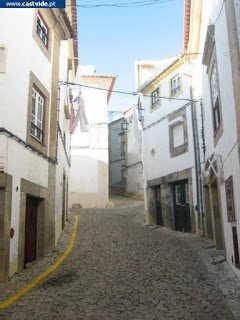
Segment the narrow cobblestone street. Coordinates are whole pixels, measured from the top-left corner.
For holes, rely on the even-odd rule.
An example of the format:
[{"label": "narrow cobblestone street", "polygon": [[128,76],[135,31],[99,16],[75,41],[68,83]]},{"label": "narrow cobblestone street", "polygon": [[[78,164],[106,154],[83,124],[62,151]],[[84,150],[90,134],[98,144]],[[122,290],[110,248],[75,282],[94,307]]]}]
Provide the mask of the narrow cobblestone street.
[{"label": "narrow cobblestone street", "polygon": [[[0,319],[31,320],[45,319],[49,320],[58,319],[108,320],[123,319],[127,320],[184,319],[203,319],[207,320],[216,319],[240,319],[240,287],[239,282],[234,276],[226,262],[214,264],[221,256],[210,244],[208,240],[190,234],[186,234],[152,226],[148,226],[143,223],[143,207],[142,202],[126,200],[124,204],[120,200],[116,207],[105,209],[74,209],[73,214],[79,214],[79,222],[76,241],[73,249],[67,258],[57,270],[44,279],[26,294],[6,309],[0,311]],[[6,299],[33,280],[37,275],[52,264],[65,249],[71,236],[72,224],[68,223],[57,248],[52,254],[23,272],[15,276],[5,284]],[[69,220],[73,221],[72,213]]]}]

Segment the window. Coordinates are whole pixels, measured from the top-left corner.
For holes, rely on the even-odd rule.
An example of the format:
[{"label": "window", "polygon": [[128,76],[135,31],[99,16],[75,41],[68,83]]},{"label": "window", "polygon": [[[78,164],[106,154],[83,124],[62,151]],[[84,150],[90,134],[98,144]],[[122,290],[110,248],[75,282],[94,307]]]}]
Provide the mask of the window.
[{"label": "window", "polygon": [[183,122],[179,123],[177,125],[173,126],[173,144],[174,148],[176,148],[184,144],[184,131]]},{"label": "window", "polygon": [[153,109],[158,105],[159,101],[159,89],[156,89],[156,90],[152,92],[151,96],[152,102],[151,109]]},{"label": "window", "polygon": [[34,88],[32,90],[32,104],[31,123],[31,135],[41,142],[45,141],[44,140],[43,124],[44,122],[44,106],[45,98],[39,91]]},{"label": "window", "polygon": [[213,116],[214,128],[214,132],[216,132],[220,125],[220,112],[219,95],[218,76],[217,71],[216,62],[214,62],[211,75],[210,76],[210,80],[211,94],[212,100]]},{"label": "window", "polygon": [[37,17],[37,23],[36,32],[41,40],[47,49],[48,45],[48,36],[49,30],[48,28],[41,17],[40,16],[39,14]]},{"label": "window", "polygon": [[6,47],[2,44],[0,44],[0,73],[5,73],[6,65],[6,59],[7,51]]},{"label": "window", "polygon": [[171,158],[182,155],[183,154],[187,152],[188,152],[188,134],[187,121],[186,110],[180,110],[180,111],[176,113],[169,117],[169,138],[170,156]]},{"label": "window", "polygon": [[175,76],[175,77],[171,79],[171,96],[173,96],[177,94],[181,89],[181,84],[180,75],[179,75]]}]

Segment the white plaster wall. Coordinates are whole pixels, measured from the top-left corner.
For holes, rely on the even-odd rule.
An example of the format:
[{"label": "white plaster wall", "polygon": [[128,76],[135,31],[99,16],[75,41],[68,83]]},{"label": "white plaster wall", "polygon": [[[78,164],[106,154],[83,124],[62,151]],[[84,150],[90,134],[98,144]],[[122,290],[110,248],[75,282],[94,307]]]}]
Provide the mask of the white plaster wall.
[{"label": "white plaster wall", "polygon": [[[65,172],[66,178],[66,185],[69,177],[70,169],[67,158],[70,159],[70,143],[69,120],[65,117],[64,105],[68,105],[67,86],[63,85],[59,86],[60,90],[59,115],[59,126],[61,130],[62,134],[66,134],[66,147],[67,156],[65,152],[62,140],[59,131],[58,134],[58,164],[56,168],[56,197],[55,218],[56,224],[61,224],[62,210],[62,205],[63,183],[63,172]],[[66,39],[65,41],[61,41],[60,50],[59,80],[60,81],[68,81],[68,57],[69,43]],[[56,225],[56,241],[58,240],[59,234],[59,226]]]},{"label": "white plaster wall", "polygon": [[[240,191],[240,178],[239,174],[240,170],[237,143],[237,135],[236,122],[235,105],[233,93],[232,74],[230,56],[230,49],[228,45],[227,26],[226,27],[225,5],[215,26],[216,54],[218,69],[223,127],[223,133],[215,147],[214,146],[213,134],[212,111],[210,95],[210,90],[208,76],[206,73],[206,67],[204,67],[203,92],[204,120],[206,146],[207,148],[207,158],[214,152],[221,155],[223,170],[222,180],[219,180],[220,184],[221,205],[226,252],[227,260],[232,267],[235,273],[240,277],[240,271],[232,265],[232,256],[234,256],[232,234],[232,226],[237,226],[238,234],[238,241],[240,245],[240,238],[239,229],[240,231],[239,216],[240,204],[238,200],[238,196]],[[227,220],[226,193],[224,180],[225,182],[231,174],[233,178],[235,206],[236,222],[230,223]],[[213,1],[209,11],[209,5],[207,0],[205,0],[204,4],[202,34],[203,40],[206,33],[207,20],[215,21],[221,9],[222,1]]]},{"label": "white plaster wall", "polygon": [[69,192],[98,192],[98,161],[100,157],[104,159],[105,157],[104,151],[97,150],[83,149],[72,149],[71,166],[70,187]]},{"label": "white plaster wall", "polygon": [[122,165],[125,165],[125,160],[120,160],[122,161],[119,161],[112,163],[109,164],[111,172],[110,171],[111,175],[110,185],[111,187],[111,184],[120,183],[122,180],[122,176],[121,171]]},{"label": "white plaster wall", "polygon": [[[173,172],[180,171],[193,167],[194,163],[193,143],[192,134],[191,115],[190,106],[186,108],[187,114],[188,144],[188,152],[173,158],[170,157],[169,134],[168,118],[164,120],[158,124],[144,131],[144,149],[143,154],[145,161],[145,165],[146,179],[149,180],[163,176],[167,175]],[[153,147],[155,150],[155,154],[153,157],[151,154],[151,150]]]},{"label": "white plaster wall", "polygon": [[121,128],[121,123],[122,123],[124,119],[122,118],[120,119],[115,121],[109,124],[109,161],[110,181],[110,185],[122,181],[122,175],[121,173],[122,165],[125,165],[125,156],[121,154],[121,134],[120,136]]},{"label": "white plaster wall", "polygon": [[[181,101],[165,99],[161,99],[161,106],[154,111],[150,111],[151,97],[143,96],[144,114],[144,127],[148,126],[156,121],[186,104],[189,101]],[[184,74],[189,74],[189,65],[184,65],[161,81],[159,88],[159,95],[165,97],[170,97],[170,81],[173,77],[179,73],[181,73],[182,77],[182,93],[177,96],[177,98],[182,99],[190,99],[190,87],[189,89],[190,78]],[[150,92],[146,95],[151,95],[151,90]],[[155,86],[156,87],[152,90],[157,89],[158,86]]]},{"label": "white plaster wall", "polygon": [[239,47],[240,49],[240,4],[238,0],[233,0],[234,5],[235,9],[235,17],[237,29],[238,41]]},{"label": "white plaster wall", "polygon": [[[7,55],[6,74],[0,74],[0,94],[1,98],[0,105],[0,111],[4,113],[4,117],[0,117],[0,127],[5,127],[23,139],[26,139],[26,128],[28,100],[29,86],[29,76],[31,69],[49,91],[50,91],[51,85],[51,79],[49,76],[51,69],[51,65],[34,40],[32,36],[33,29],[34,9],[22,9],[6,10],[2,9],[1,20],[1,24],[5,27],[0,29],[0,37],[1,41],[7,48]],[[12,27],[13,20],[16,28]]]},{"label": "white plaster wall", "polygon": [[141,195],[143,195],[143,182],[142,169],[142,165],[141,163],[129,168],[127,168],[127,192],[130,193]]},{"label": "white plaster wall", "polygon": [[11,227],[15,229],[15,234],[10,243],[10,262],[17,260],[18,256],[18,248],[19,226],[20,201],[21,187],[21,178],[28,180],[32,182],[40,185],[44,187],[48,187],[48,162],[42,158],[31,152],[15,141],[5,136],[1,135],[0,138],[0,156],[5,156],[5,172],[13,176],[12,195],[12,204]]},{"label": "white plaster wall", "polygon": [[[143,167],[141,161],[142,163],[142,148],[140,148],[139,153],[135,154],[129,153],[127,153],[126,162],[126,190],[128,193],[132,193],[140,195],[144,194],[143,193]],[[131,129],[131,124],[130,123],[128,130],[128,134]],[[142,131],[139,132],[141,132],[140,137],[141,141],[142,139]]]},{"label": "white plaster wall", "polygon": [[[89,123],[89,133],[84,133],[80,131],[80,126],[77,127],[71,138],[71,166],[69,186],[69,206],[75,203],[83,203],[83,205],[89,207],[102,206],[106,206],[108,201],[108,134],[107,111],[107,92],[93,89],[83,88],[82,90],[82,94],[85,104],[86,115]],[[103,174],[104,170],[99,171],[99,165],[102,169],[101,163],[106,165],[107,170],[105,174]],[[96,83],[88,83],[89,86],[97,87]]]},{"label": "white plaster wall", "polygon": [[[169,135],[169,119],[167,115],[177,110],[189,102],[187,101],[161,99],[161,104],[159,108],[153,111],[150,111],[151,98],[144,97],[143,101],[144,117],[144,128],[154,123],[160,119],[166,117],[164,120],[143,131],[143,169],[144,167],[143,176],[144,181],[143,184],[144,188],[145,210],[147,210],[147,196],[146,191],[147,181],[153,179],[157,178],[176,172],[193,168],[195,164],[194,154],[192,122],[191,105],[186,106],[187,129],[188,135],[188,152],[182,154],[176,157],[171,158],[170,154]],[[190,86],[192,82],[192,75],[193,67],[187,62],[167,77],[160,82],[159,91],[160,96],[170,97],[170,79],[179,73],[181,76],[181,80],[182,92],[176,97],[182,99],[190,99]],[[196,205],[196,187],[193,185],[193,196],[194,202]],[[151,156],[151,149],[155,149],[155,155]],[[200,128],[200,117],[198,117],[198,125]],[[201,107],[198,103],[196,107],[197,108]]]},{"label": "white plaster wall", "polygon": [[[7,48],[6,74],[0,74],[0,114],[5,116],[0,116],[0,127],[3,127],[12,132],[24,140],[26,140],[28,100],[29,90],[29,81],[30,71],[32,71],[46,88],[51,93],[51,64],[45,56],[33,38],[33,25],[35,9],[21,9],[7,10],[1,9],[1,24],[5,27],[0,29],[0,37],[1,41]],[[48,162],[15,141],[2,135],[0,138],[0,157],[4,156],[5,168],[5,172],[13,176],[11,227],[15,229],[15,234],[10,244],[10,262],[18,259],[18,242],[19,222],[21,177],[44,187],[48,187]],[[13,29],[13,20],[16,27]],[[50,100],[49,106],[52,105]]]}]

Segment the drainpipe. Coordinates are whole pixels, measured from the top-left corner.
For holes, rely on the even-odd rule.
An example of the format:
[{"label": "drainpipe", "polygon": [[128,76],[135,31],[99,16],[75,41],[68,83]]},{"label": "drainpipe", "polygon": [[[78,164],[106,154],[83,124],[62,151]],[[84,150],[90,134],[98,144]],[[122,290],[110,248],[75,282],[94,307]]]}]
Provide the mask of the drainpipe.
[{"label": "drainpipe", "polygon": [[61,85],[65,85],[65,83],[59,83],[58,86],[58,92],[57,109],[57,126],[56,131],[57,129],[56,136],[56,152],[55,159],[57,165],[58,163],[58,140],[59,126],[59,122],[60,106],[60,99],[61,89]]},{"label": "drainpipe", "polygon": [[[197,120],[196,111],[196,103],[193,99],[193,95],[192,84],[190,84],[190,89],[191,107],[192,122],[193,138],[194,150],[195,166],[196,184],[197,196],[197,200],[198,222],[198,227],[203,229],[202,230],[203,236],[205,233],[203,211],[203,203],[202,190],[201,171],[201,167],[200,150],[198,132]],[[191,81],[192,83],[192,79],[191,77]]]}]

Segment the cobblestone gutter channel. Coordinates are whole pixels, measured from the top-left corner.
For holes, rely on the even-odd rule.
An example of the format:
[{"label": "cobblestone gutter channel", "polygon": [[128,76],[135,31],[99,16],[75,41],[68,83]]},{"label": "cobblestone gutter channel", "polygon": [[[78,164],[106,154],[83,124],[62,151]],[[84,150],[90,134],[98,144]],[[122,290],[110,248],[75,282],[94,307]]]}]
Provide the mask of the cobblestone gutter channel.
[{"label": "cobblestone gutter channel", "polygon": [[[190,234],[186,234],[152,226],[148,226],[143,223],[143,208],[141,202],[127,200],[116,207],[104,209],[76,209],[72,212],[79,215],[79,225],[75,246],[65,261],[51,274],[15,303],[6,309],[0,311],[0,319],[35,320],[41,319],[58,320],[78,319],[87,320],[114,320],[120,319],[147,320],[182,319],[187,320],[240,319],[240,285],[227,263],[221,261],[221,255],[213,248],[208,240]],[[56,250],[50,255],[1,286],[3,292],[8,296],[16,292],[26,285],[58,259],[66,249],[71,235],[73,221],[71,217],[71,223],[67,224]]]}]

